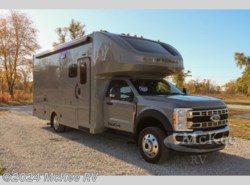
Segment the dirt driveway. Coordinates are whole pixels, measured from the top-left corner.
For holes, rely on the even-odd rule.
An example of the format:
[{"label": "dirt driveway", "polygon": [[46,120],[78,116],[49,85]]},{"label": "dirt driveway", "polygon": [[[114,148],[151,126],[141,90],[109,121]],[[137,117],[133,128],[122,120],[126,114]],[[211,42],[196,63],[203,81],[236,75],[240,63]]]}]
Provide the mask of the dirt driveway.
[{"label": "dirt driveway", "polygon": [[224,151],[202,155],[193,155],[174,152],[171,160],[161,164],[157,164],[153,165],[145,162],[141,157],[135,145],[129,143],[126,138],[108,133],[93,135],[71,129],[65,133],[59,134],[53,132],[52,128],[46,125],[46,121],[41,120],[36,118],[31,115],[31,107],[14,107],[8,112],[2,112],[0,109],[0,167],[5,168],[7,172],[60,173],[82,174],[86,172],[93,172],[102,175],[250,175],[250,141],[241,139],[236,139],[236,143],[232,145],[228,145]]}]

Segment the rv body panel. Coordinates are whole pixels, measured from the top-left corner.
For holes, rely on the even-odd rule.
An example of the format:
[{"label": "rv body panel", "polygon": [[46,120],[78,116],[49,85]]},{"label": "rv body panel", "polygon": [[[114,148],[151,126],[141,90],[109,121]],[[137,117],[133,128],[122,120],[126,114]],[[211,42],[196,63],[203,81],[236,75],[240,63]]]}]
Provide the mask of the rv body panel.
[{"label": "rv body panel", "polygon": [[[90,123],[90,75],[86,79],[86,83],[82,84],[81,85],[79,76],[81,71],[80,70],[80,62],[85,62],[86,64],[87,75],[91,74],[90,73],[91,67],[90,58],[85,59],[83,55],[89,52],[92,48],[92,44],[91,43],[83,45],[47,56],[40,58],[35,58],[34,61],[34,115],[40,118],[50,120],[53,112],[57,114],[60,122],[65,125],[70,127],[77,128],[80,126],[88,126]],[[69,77],[69,66],[77,66],[76,71],[76,76],[72,77]]]}]

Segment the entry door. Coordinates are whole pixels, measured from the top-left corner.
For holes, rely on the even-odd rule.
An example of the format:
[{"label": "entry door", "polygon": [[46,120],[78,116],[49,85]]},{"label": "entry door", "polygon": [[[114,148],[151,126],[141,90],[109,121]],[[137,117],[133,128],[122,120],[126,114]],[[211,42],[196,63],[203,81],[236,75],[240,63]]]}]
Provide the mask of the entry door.
[{"label": "entry door", "polygon": [[86,58],[82,58],[78,59],[78,70],[79,74],[78,78],[79,78],[75,88],[75,93],[77,101],[77,112],[76,110],[77,118],[77,125],[80,126],[85,127],[89,127],[90,121],[90,71],[90,59],[85,57]]},{"label": "entry door", "polygon": [[[131,89],[127,83],[125,81],[121,80],[113,80],[110,85],[108,89],[104,103],[104,122],[105,126],[111,128],[125,131],[129,132],[133,132],[134,130],[134,119],[136,111],[136,105],[133,101],[133,93]],[[110,93],[111,95],[113,97],[110,97]]]}]

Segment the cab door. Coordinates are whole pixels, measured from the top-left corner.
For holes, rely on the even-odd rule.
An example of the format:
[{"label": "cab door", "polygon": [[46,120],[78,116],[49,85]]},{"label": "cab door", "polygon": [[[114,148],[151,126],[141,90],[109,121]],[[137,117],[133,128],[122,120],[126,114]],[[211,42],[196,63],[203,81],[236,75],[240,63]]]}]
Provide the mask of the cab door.
[{"label": "cab door", "polygon": [[134,130],[134,120],[136,112],[136,104],[133,100],[134,94],[127,82],[123,80],[113,80],[111,82],[107,92],[106,95],[104,103],[104,122],[105,126],[111,128],[121,130],[128,132],[133,132]]}]

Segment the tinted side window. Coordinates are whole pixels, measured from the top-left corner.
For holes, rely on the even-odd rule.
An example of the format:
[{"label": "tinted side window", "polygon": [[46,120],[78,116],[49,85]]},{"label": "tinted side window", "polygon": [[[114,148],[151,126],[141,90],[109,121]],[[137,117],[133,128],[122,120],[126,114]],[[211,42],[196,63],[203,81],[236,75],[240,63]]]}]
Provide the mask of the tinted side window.
[{"label": "tinted side window", "polygon": [[85,60],[81,60],[80,63],[80,82],[81,84],[85,84],[87,81],[87,66],[85,62],[83,61]]},{"label": "tinted side window", "polygon": [[120,100],[122,100],[129,101],[130,99],[130,95],[133,94],[131,88],[128,86],[123,86],[125,87],[121,87],[120,90]]},{"label": "tinted side window", "polygon": [[68,76],[71,78],[77,77],[77,64],[71,64],[68,69]]},{"label": "tinted side window", "polygon": [[133,93],[131,89],[125,81],[119,80],[113,80],[110,84],[110,85],[107,92],[106,96],[109,97],[110,97],[110,94],[112,99],[128,101],[130,100],[130,95],[133,95]]}]

